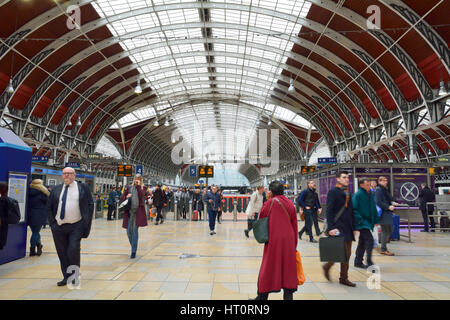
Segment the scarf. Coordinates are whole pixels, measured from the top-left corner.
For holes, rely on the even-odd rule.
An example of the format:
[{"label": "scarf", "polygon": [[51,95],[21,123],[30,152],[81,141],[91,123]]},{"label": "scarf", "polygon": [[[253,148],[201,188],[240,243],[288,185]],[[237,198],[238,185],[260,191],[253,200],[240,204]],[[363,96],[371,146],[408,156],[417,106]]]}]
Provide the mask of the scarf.
[{"label": "scarf", "polygon": [[345,187],[339,184],[336,184],[336,187],[340,188],[346,193],[345,208],[347,208],[349,200],[350,200],[350,195],[348,191],[348,187],[349,186]]},{"label": "scarf", "polygon": [[49,196],[50,192],[47,189],[43,184],[43,181],[40,179],[34,179],[31,183],[29,187],[40,191],[46,195],[47,196]]}]

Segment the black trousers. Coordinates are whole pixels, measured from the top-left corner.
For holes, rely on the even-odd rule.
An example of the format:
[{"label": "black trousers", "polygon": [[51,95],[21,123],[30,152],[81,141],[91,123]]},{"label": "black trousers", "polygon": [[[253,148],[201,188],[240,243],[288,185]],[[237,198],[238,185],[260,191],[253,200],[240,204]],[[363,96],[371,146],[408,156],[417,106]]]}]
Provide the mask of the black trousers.
[{"label": "black trousers", "polygon": [[[315,226],[316,235],[319,236],[321,232],[319,227],[318,220],[318,214],[317,210],[314,210],[313,212],[312,219],[313,217],[314,228]],[[311,228],[312,230],[312,227]]]},{"label": "black trousers", "polygon": [[108,205],[108,209],[107,220],[111,220],[113,215],[113,213],[115,209],[115,204],[111,205]]},{"label": "black trousers", "polygon": [[157,211],[156,222],[160,222],[158,221],[163,220],[162,210],[162,206],[158,206],[156,207]]},{"label": "black trousers", "polygon": [[221,220],[220,221],[222,214],[222,210],[220,210],[219,212],[218,210],[217,217],[217,221],[220,222]]},{"label": "black trousers", "polygon": [[254,217],[252,218],[248,218],[247,220],[248,226],[247,230],[249,231],[253,229],[253,225],[256,220],[258,220],[258,214],[254,214]]},{"label": "black trousers", "polygon": [[368,266],[373,264],[372,259],[372,253],[374,240],[371,231],[368,229],[362,229],[358,231],[360,231],[358,243],[356,251],[355,264],[362,264],[363,262],[364,253],[368,254],[367,255],[367,262]]},{"label": "black trousers", "polygon": [[428,217],[431,222],[431,228],[435,228],[435,222],[434,217],[429,217],[427,216],[429,215],[433,215],[434,211],[435,210],[431,210],[427,211],[426,209],[424,210],[420,210],[422,211],[422,215],[424,222],[425,231],[429,232],[429,226]]},{"label": "black trousers", "polygon": [[69,266],[76,266],[80,267],[80,244],[83,232],[83,222],[81,219],[79,222],[72,224],[64,224],[60,226],[56,224],[51,227],[56,250],[60,261],[61,269],[64,279],[67,279],[70,275],[67,270]]},{"label": "black trousers", "polygon": [[[312,229],[314,210],[308,209],[304,209],[305,220],[305,224],[304,226],[299,233],[300,238],[305,231],[306,231],[310,238],[310,240],[313,240]],[[317,228],[316,231],[318,230]]]}]

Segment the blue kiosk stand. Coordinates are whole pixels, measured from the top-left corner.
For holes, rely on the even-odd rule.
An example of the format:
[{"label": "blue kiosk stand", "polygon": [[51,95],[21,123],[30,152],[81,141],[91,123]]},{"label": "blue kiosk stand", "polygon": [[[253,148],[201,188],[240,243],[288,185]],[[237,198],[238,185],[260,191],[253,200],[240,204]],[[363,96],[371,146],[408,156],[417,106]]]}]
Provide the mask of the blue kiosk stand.
[{"label": "blue kiosk stand", "polygon": [[29,181],[30,177],[32,153],[32,149],[10,130],[0,128],[0,181],[8,182],[13,181],[15,185],[9,185],[10,192],[16,192],[17,197],[22,198],[22,203],[19,202],[22,218],[20,223],[15,225],[9,225],[8,230],[7,243],[0,251],[0,265],[9,262],[25,257],[26,253],[27,227],[26,219],[27,203],[26,195],[28,194]]}]

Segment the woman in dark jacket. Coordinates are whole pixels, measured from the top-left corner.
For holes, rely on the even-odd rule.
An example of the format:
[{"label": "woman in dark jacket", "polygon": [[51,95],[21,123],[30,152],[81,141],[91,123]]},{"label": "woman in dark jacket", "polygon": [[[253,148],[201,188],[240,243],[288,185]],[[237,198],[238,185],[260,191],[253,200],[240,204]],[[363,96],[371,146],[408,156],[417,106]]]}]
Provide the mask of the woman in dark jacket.
[{"label": "woman in dark jacket", "polygon": [[130,199],[132,202],[130,210],[125,211],[123,221],[123,228],[127,229],[127,233],[132,250],[130,258],[133,259],[136,257],[136,253],[138,244],[138,228],[141,227],[147,226],[147,221],[145,209],[145,197],[147,188],[143,184],[143,179],[141,175],[137,174],[134,179],[133,186],[127,186],[124,192],[121,197],[121,203],[126,199]]},{"label": "woman in dark jacket", "polygon": [[193,210],[197,210],[199,214],[199,220],[201,220],[201,215],[204,207],[202,194],[200,193],[200,189],[196,189],[194,194],[193,195],[193,199],[192,206]]},{"label": "woman in dark jacket", "polygon": [[46,206],[48,198],[50,192],[44,187],[42,179],[34,179],[30,185],[28,200],[29,207],[28,224],[32,230],[32,234],[30,240],[30,256],[41,255],[43,245],[41,244],[40,231],[43,225],[45,225],[47,217],[46,214]]}]

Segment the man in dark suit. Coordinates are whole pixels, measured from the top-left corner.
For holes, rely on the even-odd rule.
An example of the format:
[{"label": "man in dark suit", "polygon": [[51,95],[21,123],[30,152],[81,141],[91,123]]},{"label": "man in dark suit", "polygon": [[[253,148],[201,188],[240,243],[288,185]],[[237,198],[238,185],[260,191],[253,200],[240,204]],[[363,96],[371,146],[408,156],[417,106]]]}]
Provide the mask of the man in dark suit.
[{"label": "man in dark suit", "polygon": [[394,207],[395,203],[392,196],[387,188],[388,183],[388,179],[384,176],[380,176],[378,180],[378,186],[375,193],[375,197],[376,205],[383,210],[382,211],[379,223],[381,226],[382,233],[381,234],[381,254],[389,256],[394,256],[395,254],[387,250],[387,246],[388,240],[393,231],[393,215]]},{"label": "man in dark suit", "polygon": [[435,202],[435,195],[433,191],[424,183],[422,183],[421,186],[422,190],[421,190],[419,195],[420,201],[420,210],[421,210],[424,222],[424,230],[421,230],[421,232],[429,232],[429,227],[428,216],[430,216],[429,219],[431,223],[431,228],[432,228],[431,232],[435,232],[434,227],[435,229],[435,221],[433,216],[432,218],[432,216],[434,212],[434,206],[429,204],[428,206],[427,203],[431,202]]},{"label": "man in dark suit", "polygon": [[[341,263],[339,283],[350,287],[354,287],[357,285],[348,279],[349,260],[351,255],[352,242],[355,241],[355,237],[356,231],[353,210],[352,206],[351,195],[348,190],[349,180],[348,172],[344,171],[339,171],[336,175],[336,187],[329,190],[327,197],[326,220],[327,218],[328,227],[326,231],[330,236],[340,236],[344,237],[346,256],[346,262]],[[330,281],[329,271],[335,262],[328,262],[323,265],[324,274],[327,280]]]},{"label": "man in dark suit", "polygon": [[[80,246],[81,238],[87,238],[89,234],[91,226],[94,208],[93,198],[88,185],[84,183],[79,183],[75,181],[76,174],[74,169],[70,167],[63,168],[62,177],[64,183],[57,186],[52,190],[47,204],[47,213],[49,224],[51,228],[55,245],[60,262],[63,279],[56,285],[61,286],[66,285],[73,270],[80,267]],[[76,272],[74,276],[79,276]],[[74,284],[78,281],[73,280]]]}]

